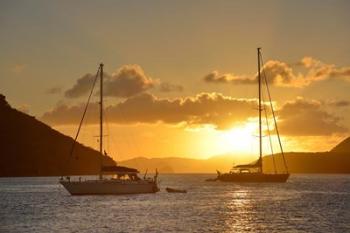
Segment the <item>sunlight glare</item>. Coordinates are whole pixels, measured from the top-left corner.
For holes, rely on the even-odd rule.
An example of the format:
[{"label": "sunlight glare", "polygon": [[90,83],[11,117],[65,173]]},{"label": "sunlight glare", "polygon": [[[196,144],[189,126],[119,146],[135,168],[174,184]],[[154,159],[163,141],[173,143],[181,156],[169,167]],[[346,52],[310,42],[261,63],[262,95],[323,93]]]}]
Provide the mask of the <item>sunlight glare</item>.
[{"label": "sunlight glare", "polygon": [[235,127],[227,131],[221,132],[219,137],[218,140],[219,147],[224,148],[226,154],[227,153],[237,153],[250,154],[252,153],[254,148],[257,141],[257,138],[255,137],[256,131],[256,124],[254,123],[247,123],[241,126]]}]

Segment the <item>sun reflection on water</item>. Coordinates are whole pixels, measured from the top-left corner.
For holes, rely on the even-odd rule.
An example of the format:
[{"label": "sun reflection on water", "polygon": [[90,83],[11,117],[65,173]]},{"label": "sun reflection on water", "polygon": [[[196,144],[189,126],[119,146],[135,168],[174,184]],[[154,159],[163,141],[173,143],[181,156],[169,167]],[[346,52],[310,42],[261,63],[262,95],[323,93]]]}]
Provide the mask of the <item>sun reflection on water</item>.
[{"label": "sun reflection on water", "polygon": [[228,196],[227,200],[231,200],[226,204],[227,208],[227,214],[225,220],[226,232],[248,232],[250,231],[255,232],[259,230],[262,226],[256,224],[257,211],[257,207],[258,203],[253,199],[252,191],[246,188],[238,189],[231,192],[227,194]]}]

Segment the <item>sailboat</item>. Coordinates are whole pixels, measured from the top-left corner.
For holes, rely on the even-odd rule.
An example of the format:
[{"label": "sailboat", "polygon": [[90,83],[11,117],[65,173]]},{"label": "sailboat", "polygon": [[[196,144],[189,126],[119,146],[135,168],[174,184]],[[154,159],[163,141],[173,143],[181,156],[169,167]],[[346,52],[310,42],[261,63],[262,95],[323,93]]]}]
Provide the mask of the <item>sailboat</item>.
[{"label": "sailboat", "polygon": [[[137,169],[121,166],[103,166],[103,64],[101,63],[97,72],[93,86],[82,118],[70,153],[70,158],[73,153],[75,144],[87,109],[97,78],[100,77],[100,118],[99,116],[100,124],[99,146],[100,152],[100,169],[98,178],[91,180],[75,180],[71,180],[69,176],[65,178],[61,177],[59,183],[72,195],[106,195],[129,194],[154,193],[159,191],[157,179],[158,175],[157,170],[154,178],[147,178],[146,175],[141,179],[138,175],[139,171]],[[108,174],[113,176],[110,179],[103,176]]]},{"label": "sailboat", "polygon": [[[270,105],[275,127],[276,132],[283,160],[284,168],[285,166],[284,172],[278,174],[275,168],[275,173],[263,173],[263,161],[262,156],[263,156],[262,133],[262,112],[265,107],[265,102],[263,107],[262,104],[262,77],[260,68],[262,61],[261,48],[257,48],[258,66],[258,96],[259,128],[259,158],[254,162],[249,164],[237,165],[232,168],[228,173],[222,173],[217,171],[218,176],[217,176],[216,180],[227,182],[286,182],[290,175],[288,169],[284,155],[282,145],[280,138],[276,120],[271,100],[271,97],[266,76],[264,72],[264,79],[269,98]],[[273,162],[275,167],[275,162],[274,156],[272,152]],[[271,148],[272,151],[272,144],[271,138],[269,133]],[[266,121],[268,125],[267,115],[265,111]]]}]

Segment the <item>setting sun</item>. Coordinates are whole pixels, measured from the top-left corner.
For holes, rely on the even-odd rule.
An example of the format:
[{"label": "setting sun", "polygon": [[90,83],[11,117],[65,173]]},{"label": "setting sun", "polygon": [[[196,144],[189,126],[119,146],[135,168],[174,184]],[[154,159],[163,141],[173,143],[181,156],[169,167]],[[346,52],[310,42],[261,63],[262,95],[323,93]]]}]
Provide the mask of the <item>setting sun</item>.
[{"label": "setting sun", "polygon": [[251,154],[256,153],[255,147],[258,141],[256,136],[257,126],[255,123],[248,123],[242,126],[238,126],[229,130],[219,133],[218,138],[216,143],[218,148],[223,148],[223,153],[232,153],[247,154]]}]

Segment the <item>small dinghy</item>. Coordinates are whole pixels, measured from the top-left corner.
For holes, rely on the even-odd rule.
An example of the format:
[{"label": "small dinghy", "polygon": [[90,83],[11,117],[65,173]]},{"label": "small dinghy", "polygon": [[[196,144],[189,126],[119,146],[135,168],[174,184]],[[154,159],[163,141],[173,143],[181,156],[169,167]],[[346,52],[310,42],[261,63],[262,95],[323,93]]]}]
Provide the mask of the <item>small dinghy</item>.
[{"label": "small dinghy", "polygon": [[178,189],[171,188],[167,187],[166,190],[168,193],[187,193],[187,191],[186,190]]}]

